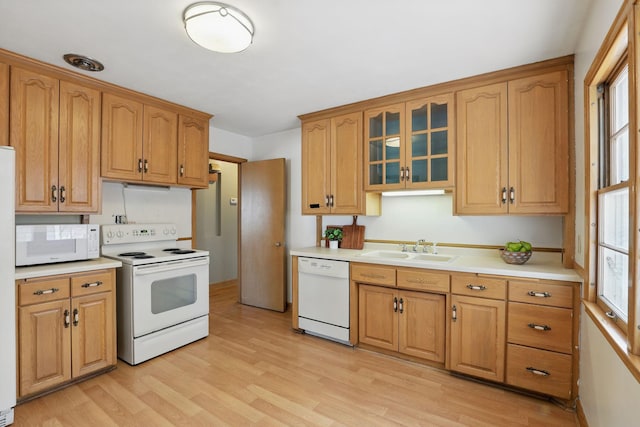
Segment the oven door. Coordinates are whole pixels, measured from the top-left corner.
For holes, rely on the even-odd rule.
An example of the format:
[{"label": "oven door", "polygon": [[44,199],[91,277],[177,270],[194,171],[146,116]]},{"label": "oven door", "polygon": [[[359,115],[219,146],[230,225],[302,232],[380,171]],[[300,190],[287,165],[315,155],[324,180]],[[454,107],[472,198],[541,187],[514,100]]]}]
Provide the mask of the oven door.
[{"label": "oven door", "polygon": [[150,264],[133,267],[133,302],[132,306],[133,322],[133,334],[135,338],[209,314],[209,257],[199,257],[189,259]]}]

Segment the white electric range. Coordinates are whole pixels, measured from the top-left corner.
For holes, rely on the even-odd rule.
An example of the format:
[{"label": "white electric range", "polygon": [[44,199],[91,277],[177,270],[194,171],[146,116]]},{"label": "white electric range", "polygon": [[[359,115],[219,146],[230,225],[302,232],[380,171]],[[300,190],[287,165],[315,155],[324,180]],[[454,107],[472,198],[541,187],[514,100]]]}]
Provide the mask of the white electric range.
[{"label": "white electric range", "polygon": [[130,364],[135,365],[207,336],[209,332],[209,251],[179,247],[175,224],[115,224],[101,226],[102,242],[101,252],[102,256],[122,261],[122,267],[117,269],[117,315],[118,357]]}]

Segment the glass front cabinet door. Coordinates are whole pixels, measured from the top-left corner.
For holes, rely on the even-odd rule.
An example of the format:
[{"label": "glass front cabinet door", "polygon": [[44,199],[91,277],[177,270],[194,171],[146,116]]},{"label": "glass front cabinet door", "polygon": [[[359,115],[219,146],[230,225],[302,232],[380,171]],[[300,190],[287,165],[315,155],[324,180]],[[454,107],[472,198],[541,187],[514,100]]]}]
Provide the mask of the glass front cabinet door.
[{"label": "glass front cabinet door", "polygon": [[365,189],[369,191],[382,190],[432,188],[447,188],[453,186],[453,170],[454,160],[453,143],[454,139],[453,93],[365,111],[365,149],[366,157],[365,172],[366,176]]}]

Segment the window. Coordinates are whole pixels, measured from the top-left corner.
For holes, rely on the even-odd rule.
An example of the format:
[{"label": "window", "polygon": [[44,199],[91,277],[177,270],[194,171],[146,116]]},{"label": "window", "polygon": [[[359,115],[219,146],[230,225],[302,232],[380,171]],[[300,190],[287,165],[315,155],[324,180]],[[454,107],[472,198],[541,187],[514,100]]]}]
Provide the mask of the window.
[{"label": "window", "polygon": [[597,302],[609,317],[616,319],[625,331],[628,319],[629,281],[629,107],[628,67],[625,59],[604,83],[598,86],[598,110],[599,160],[598,164],[599,186],[597,193],[598,208],[597,213]]}]

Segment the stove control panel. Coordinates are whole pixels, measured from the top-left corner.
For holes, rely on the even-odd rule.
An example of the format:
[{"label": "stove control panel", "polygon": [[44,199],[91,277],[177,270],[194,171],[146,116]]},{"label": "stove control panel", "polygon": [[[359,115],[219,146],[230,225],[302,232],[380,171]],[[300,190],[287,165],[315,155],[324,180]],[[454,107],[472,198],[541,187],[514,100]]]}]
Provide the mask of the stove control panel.
[{"label": "stove control panel", "polygon": [[147,242],[167,240],[177,240],[177,230],[175,224],[114,224],[110,225],[101,225],[102,237],[102,245],[143,242]]}]

